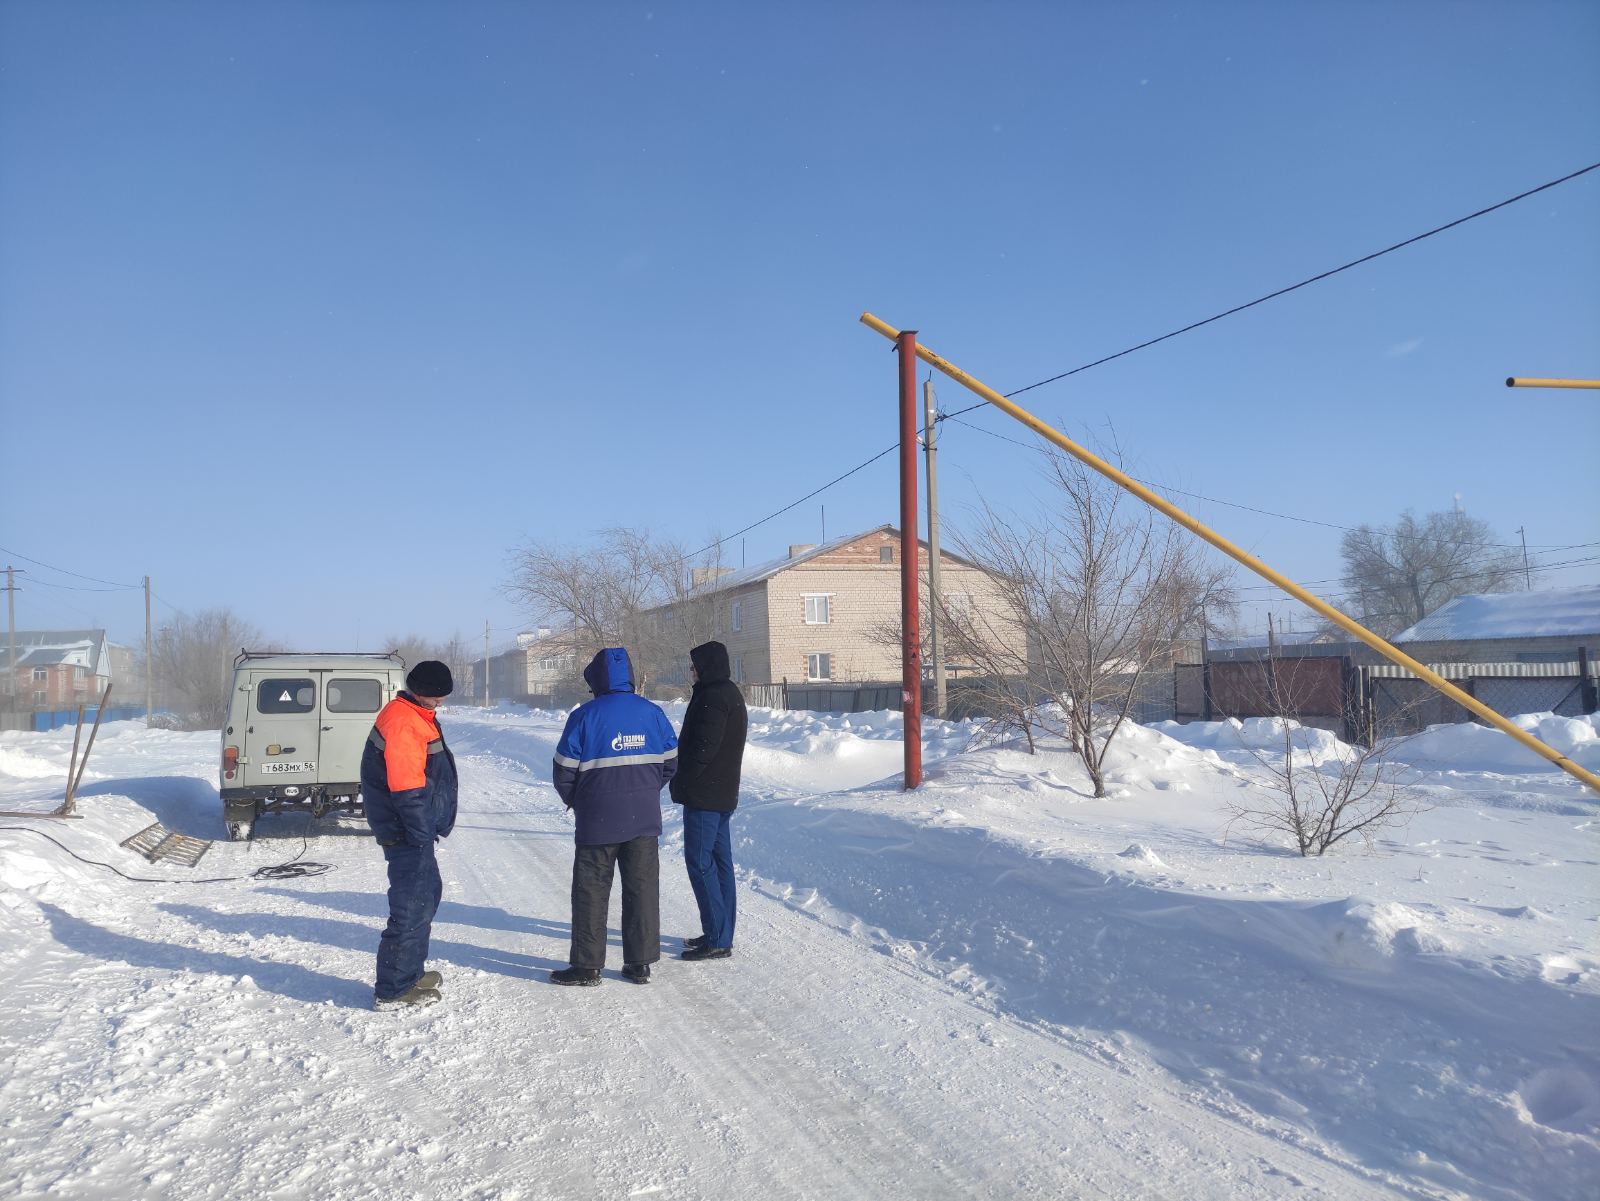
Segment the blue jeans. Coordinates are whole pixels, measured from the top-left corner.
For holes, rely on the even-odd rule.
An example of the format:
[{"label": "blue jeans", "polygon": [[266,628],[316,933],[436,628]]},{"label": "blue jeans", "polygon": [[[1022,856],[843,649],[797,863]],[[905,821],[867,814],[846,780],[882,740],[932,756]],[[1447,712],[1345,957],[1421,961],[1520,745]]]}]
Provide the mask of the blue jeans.
[{"label": "blue jeans", "polygon": [[686,807],[683,814],[685,858],[689,878],[699,910],[703,932],[709,946],[723,948],[732,947],[736,917],[736,889],[731,851],[730,814]]},{"label": "blue jeans", "polygon": [[432,922],[442,896],[442,884],[433,845],[420,848],[404,844],[383,847],[388,873],[389,920],[382,934],[377,954],[376,998],[388,1001],[402,995],[417,983],[426,961]]}]

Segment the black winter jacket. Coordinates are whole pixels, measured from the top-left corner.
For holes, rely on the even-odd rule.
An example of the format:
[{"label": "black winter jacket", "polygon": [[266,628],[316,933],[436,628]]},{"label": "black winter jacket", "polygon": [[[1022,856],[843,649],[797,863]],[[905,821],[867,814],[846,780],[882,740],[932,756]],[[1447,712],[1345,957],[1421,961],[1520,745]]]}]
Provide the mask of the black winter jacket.
[{"label": "black winter jacket", "polygon": [[693,648],[689,656],[699,675],[679,734],[678,769],[670,784],[672,800],[689,808],[731,813],[737,805],[742,759],[747,732],[747,715],[742,693],[731,680],[728,651],[722,643],[714,641]]}]

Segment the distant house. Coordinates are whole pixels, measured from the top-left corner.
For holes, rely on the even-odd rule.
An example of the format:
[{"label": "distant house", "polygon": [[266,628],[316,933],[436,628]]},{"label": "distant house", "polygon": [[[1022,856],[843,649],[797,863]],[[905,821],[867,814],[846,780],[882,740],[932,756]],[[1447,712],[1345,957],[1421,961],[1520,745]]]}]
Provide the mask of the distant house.
[{"label": "distant house", "polygon": [[[741,683],[899,680],[901,672],[900,652],[892,637],[900,619],[901,534],[888,524],[817,545],[792,545],[786,557],[740,570],[698,569],[688,597],[654,611],[665,626],[675,625],[675,609],[710,604],[712,635],[728,647],[734,678]],[[940,550],[941,584],[947,606],[985,612],[1000,637],[1010,638],[1025,659],[1022,624],[1011,616],[995,578],[965,558]],[[926,543],[920,543],[919,569],[925,582],[928,555]]]},{"label": "distant house", "polygon": [[[562,707],[588,696],[581,689],[581,673],[583,649],[571,635],[545,626],[518,634],[515,647],[489,658],[487,667],[491,702],[510,701],[548,707]],[[471,663],[469,679],[461,699],[469,702],[482,700],[485,661],[481,658]]]},{"label": "distant house", "polygon": [[[1588,714],[1600,707],[1596,655],[1600,650],[1600,584],[1526,592],[1460,595],[1394,638],[1396,646],[1463,688],[1481,702],[1505,715],[1548,711],[1567,716]],[[1359,658],[1376,699],[1379,722],[1400,729],[1472,719],[1461,708],[1364,647]],[[1404,717],[1387,722],[1386,710],[1405,709]]]},{"label": "distant house", "polygon": [[1559,662],[1576,660],[1581,647],[1589,657],[1600,651],[1600,584],[1525,592],[1470,594],[1457,597],[1392,639],[1395,644],[1414,657],[1431,662]]},{"label": "distant house", "polygon": [[[18,630],[10,639],[0,640],[0,671],[7,682],[7,700],[14,698],[13,708],[42,709],[61,707],[98,699],[112,679],[112,658],[104,629],[90,630]],[[10,651],[15,646],[15,662]]]}]

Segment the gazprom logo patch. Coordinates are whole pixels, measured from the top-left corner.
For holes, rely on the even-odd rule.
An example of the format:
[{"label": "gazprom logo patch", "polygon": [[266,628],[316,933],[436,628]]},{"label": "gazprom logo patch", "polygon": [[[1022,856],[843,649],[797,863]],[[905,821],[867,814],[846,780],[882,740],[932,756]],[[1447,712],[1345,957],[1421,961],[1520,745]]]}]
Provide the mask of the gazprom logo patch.
[{"label": "gazprom logo patch", "polygon": [[646,737],[642,734],[632,734],[618,733],[613,739],[610,744],[612,750],[618,752],[643,750],[646,743]]}]

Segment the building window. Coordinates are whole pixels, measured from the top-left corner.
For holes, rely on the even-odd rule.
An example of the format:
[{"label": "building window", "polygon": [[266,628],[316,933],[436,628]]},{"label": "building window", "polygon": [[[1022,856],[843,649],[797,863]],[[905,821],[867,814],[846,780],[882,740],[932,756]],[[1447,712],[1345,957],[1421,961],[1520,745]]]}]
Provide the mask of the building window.
[{"label": "building window", "polygon": [[742,600],[732,600],[731,604],[730,619],[731,629],[734,633],[742,631]]},{"label": "building window", "polygon": [[34,668],[32,676],[33,680],[39,683],[46,682],[48,678],[48,669],[42,668]]},{"label": "building window", "polygon": [[813,681],[820,681],[831,680],[831,654],[825,653],[813,653],[807,655],[807,679]]},{"label": "building window", "polygon": [[830,609],[831,594],[808,594],[803,596],[804,604],[804,624],[830,624],[831,620]]},{"label": "building window", "polygon": [[37,705],[43,705],[50,697],[49,692],[37,692],[33,694],[33,703]]},{"label": "building window", "polygon": [[890,563],[894,562],[894,555],[892,545],[879,546],[879,563]]},{"label": "building window", "polygon": [[743,661],[741,656],[733,656],[732,667],[733,681],[742,683],[744,679]]}]

